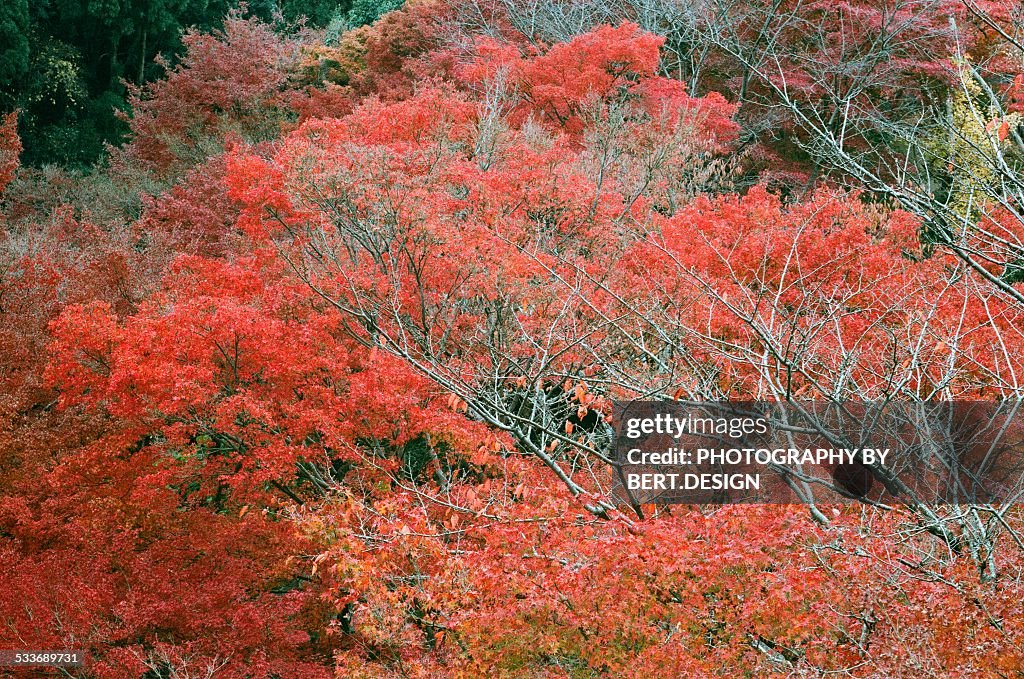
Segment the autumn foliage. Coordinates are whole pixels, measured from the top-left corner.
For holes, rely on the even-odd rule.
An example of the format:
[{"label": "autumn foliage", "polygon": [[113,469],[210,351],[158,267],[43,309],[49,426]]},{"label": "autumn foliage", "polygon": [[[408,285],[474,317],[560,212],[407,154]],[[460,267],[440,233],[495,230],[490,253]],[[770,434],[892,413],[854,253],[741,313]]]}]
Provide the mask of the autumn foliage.
[{"label": "autumn foliage", "polygon": [[0,129],[0,192],[10,183],[19,164],[19,155],[21,151],[21,143],[17,133],[17,112],[4,116]]},{"label": "autumn foliage", "polygon": [[[112,152],[107,185],[20,169],[13,114],[0,127],[0,185],[5,212],[0,278],[0,647],[85,648],[91,656],[83,677],[850,675],[1012,676],[1024,667],[1024,602],[1016,509],[984,520],[999,549],[976,548],[968,533],[944,534],[913,508],[791,506],[631,508],[609,504],[599,445],[612,398],[991,399],[1016,396],[1024,364],[1024,306],[926,237],[929,224],[883,197],[831,182],[805,153],[784,158],[785,192],[763,159],[783,156],[802,132],[792,119],[773,126],[771,101],[760,112],[738,103],[744,77],[718,45],[698,90],[670,63],[667,39],[625,19],[557,40],[522,33],[516,5],[422,1],[324,44],[232,13],[219,33],[185,35],[186,55],[160,81],[133,92],[130,143]],[[792,54],[782,68],[804,105],[832,110],[817,69],[866,54],[882,11],[867,3],[811,4],[805,17],[852,16],[821,39],[831,48],[813,63],[791,31],[780,32]],[[923,60],[947,14],[936,8],[863,96],[878,104],[912,80],[929,92],[949,81],[948,53]],[[1018,73],[999,92],[1016,111]],[[1010,241],[1019,226],[1006,214],[997,225]],[[972,35],[979,50],[994,38],[989,27]],[[956,507],[933,520],[957,527]],[[909,8],[887,19],[917,21]],[[986,6],[994,26],[1008,18]]]}]

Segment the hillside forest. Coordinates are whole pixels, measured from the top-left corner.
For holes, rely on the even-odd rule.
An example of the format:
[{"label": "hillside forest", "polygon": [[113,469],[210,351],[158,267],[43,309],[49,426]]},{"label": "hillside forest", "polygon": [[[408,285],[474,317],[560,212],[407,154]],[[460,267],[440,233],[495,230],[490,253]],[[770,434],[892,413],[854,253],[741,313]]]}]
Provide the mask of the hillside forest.
[{"label": "hillside forest", "polygon": [[812,401],[1005,401],[1024,397],[1024,6],[1013,0],[562,0],[253,0],[9,0],[0,4],[0,649],[84,649],[88,662],[59,676],[161,679],[203,677],[1020,677],[1024,671],[1024,514],[1013,500],[1003,504],[621,505],[608,493],[611,401],[629,399]]}]

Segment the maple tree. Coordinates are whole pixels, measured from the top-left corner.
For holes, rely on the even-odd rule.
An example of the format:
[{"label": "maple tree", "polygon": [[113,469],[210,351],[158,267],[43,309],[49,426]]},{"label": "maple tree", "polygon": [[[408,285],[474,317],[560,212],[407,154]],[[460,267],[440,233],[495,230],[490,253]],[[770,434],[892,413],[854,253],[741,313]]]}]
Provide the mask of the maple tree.
[{"label": "maple tree", "polygon": [[130,89],[131,117],[127,116],[133,139],[124,151],[124,162],[143,166],[164,174],[183,164],[187,167],[198,164],[233,136],[255,140],[274,138],[284,117],[278,112],[285,107],[284,92],[290,65],[296,58],[296,46],[273,32],[269,26],[253,18],[244,18],[234,12],[226,20],[221,33],[207,34],[191,31],[181,38],[188,51],[177,65],[163,64],[168,72],[164,79]]}]

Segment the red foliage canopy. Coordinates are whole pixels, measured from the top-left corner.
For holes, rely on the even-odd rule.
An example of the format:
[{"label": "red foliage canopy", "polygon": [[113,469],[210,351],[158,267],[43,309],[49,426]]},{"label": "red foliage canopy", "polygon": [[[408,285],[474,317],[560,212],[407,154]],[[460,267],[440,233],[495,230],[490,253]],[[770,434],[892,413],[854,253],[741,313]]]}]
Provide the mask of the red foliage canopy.
[{"label": "red foliage canopy", "polygon": [[[0,291],[0,542],[4,643],[88,648],[97,676],[219,672],[225,676],[549,675],[755,672],[896,674],[913,664],[938,674],[1020,668],[1023,633],[1017,551],[978,556],[937,547],[914,512],[823,508],[830,525],[813,524],[798,507],[646,509],[642,520],[608,506],[596,438],[580,424],[590,416],[599,428],[611,398],[644,394],[781,398],[898,396],[931,399],[1009,393],[1024,366],[1021,311],[956,260],[922,250],[915,217],[832,189],[789,203],[759,186],[737,195],[738,108],[719,94],[696,96],[660,70],[661,39],[627,21],[551,45],[504,37],[452,43],[441,29],[448,5],[417,3],[363,31],[363,71],[318,100],[292,69],[295,46],[257,22],[230,17],[221,36],[189,35],[183,63],[134,101],[133,140],[120,157],[166,182],[131,223],[96,223],[65,208],[8,234]],[[16,165],[17,136],[8,117],[0,144],[0,186]],[[841,6],[859,25],[876,20],[861,7]],[[993,565],[996,577],[978,579],[979,560]],[[308,119],[292,124],[292,105]]]}]

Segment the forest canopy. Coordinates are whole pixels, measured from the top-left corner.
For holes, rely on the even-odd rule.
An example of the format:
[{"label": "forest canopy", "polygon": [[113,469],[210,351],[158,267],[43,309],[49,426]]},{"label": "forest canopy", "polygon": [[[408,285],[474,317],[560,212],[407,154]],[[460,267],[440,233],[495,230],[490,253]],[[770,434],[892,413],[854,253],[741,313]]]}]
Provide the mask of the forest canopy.
[{"label": "forest canopy", "polygon": [[359,0],[354,5],[346,0],[253,0],[245,3],[232,0],[115,0],[109,3],[82,0],[8,1],[0,9],[0,110],[20,109],[23,162],[35,166],[55,164],[84,169],[103,159],[105,144],[121,144],[128,130],[121,117],[130,111],[128,100],[133,90],[164,76],[167,66],[175,64],[185,48],[182,38],[192,32],[205,33],[220,30],[228,13],[234,11],[257,17],[282,31],[295,32],[304,28],[337,32],[374,22],[380,15],[399,6],[395,1]]},{"label": "forest canopy", "polygon": [[1024,669],[1024,514],[1013,500],[1004,504],[868,503],[725,506],[622,505],[608,490],[614,400],[897,402],[1010,401],[1024,397],[1024,7],[1008,0],[700,0],[449,0],[282,2],[16,0],[0,4],[0,587],[0,649],[83,649],[89,660],[73,677],[682,676],[1018,676]]}]

